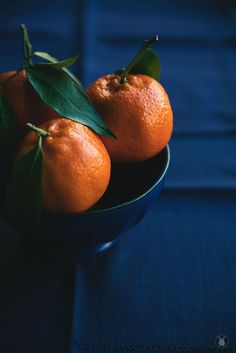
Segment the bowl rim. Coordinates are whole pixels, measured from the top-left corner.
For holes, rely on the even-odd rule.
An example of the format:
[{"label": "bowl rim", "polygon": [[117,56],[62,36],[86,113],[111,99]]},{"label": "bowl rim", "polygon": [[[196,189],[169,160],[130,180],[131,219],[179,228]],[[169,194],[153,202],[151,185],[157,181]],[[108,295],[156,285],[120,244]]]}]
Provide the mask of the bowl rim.
[{"label": "bowl rim", "polygon": [[84,211],[86,212],[79,214],[82,216],[89,216],[98,214],[103,213],[111,212],[134,203],[135,202],[143,198],[148,194],[154,189],[156,188],[159,183],[163,180],[168,169],[170,162],[170,148],[168,143],[164,148],[163,150],[166,150],[167,157],[166,159],[166,163],[163,171],[157,181],[149,188],[142,194],[128,201],[106,208],[88,211]]}]

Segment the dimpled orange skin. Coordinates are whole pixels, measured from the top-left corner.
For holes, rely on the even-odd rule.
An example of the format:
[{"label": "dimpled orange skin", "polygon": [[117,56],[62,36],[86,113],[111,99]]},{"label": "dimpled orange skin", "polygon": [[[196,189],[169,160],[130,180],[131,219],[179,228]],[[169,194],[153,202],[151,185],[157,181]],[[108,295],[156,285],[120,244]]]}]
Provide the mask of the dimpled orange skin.
[{"label": "dimpled orange skin", "polygon": [[110,155],[111,160],[119,162],[131,162],[142,161],[151,157],[160,152],[167,144],[171,136],[173,128],[173,115],[168,96],[162,85],[149,76],[138,74],[133,75],[131,74],[127,76],[128,83],[120,84],[120,76],[113,74],[100,77],[88,87],[87,94],[91,101],[109,128],[116,136],[118,140],[112,140],[102,136],[102,139]]},{"label": "dimpled orange skin", "polygon": [[[59,115],[52,109],[45,104],[28,81],[27,76],[25,70],[21,70],[16,75],[16,71],[11,71],[0,74],[0,85],[2,88],[7,101],[10,106],[21,131],[24,133],[28,131],[26,125],[27,121],[37,125],[49,120],[59,118]],[[8,79],[5,83],[3,82]]]},{"label": "dimpled orange skin", "polygon": [[[49,121],[39,126],[44,130],[48,131],[52,136],[43,137],[43,208],[53,212],[82,212],[88,209],[96,203],[101,197],[105,191],[109,183],[111,166],[109,154],[100,138],[87,127],[83,125],[67,119],[62,118]],[[17,160],[34,148],[37,144],[38,138],[35,132],[31,131],[26,135],[21,144],[16,159]]]}]

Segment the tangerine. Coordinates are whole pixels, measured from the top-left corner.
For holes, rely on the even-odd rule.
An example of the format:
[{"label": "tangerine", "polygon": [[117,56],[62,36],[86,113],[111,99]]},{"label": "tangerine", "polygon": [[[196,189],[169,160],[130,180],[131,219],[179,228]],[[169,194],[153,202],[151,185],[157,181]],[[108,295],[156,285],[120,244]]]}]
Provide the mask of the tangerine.
[{"label": "tangerine", "polygon": [[26,72],[24,69],[17,72],[15,71],[10,71],[0,74],[0,85],[8,103],[10,106],[21,131],[24,133],[27,132],[26,122],[30,122],[36,125],[40,124],[46,121],[54,119],[59,118],[59,115],[51,108],[45,104],[28,81]]},{"label": "tangerine", "polygon": [[173,114],[168,96],[163,86],[151,77],[141,74],[129,74],[125,83],[121,83],[120,75],[110,74],[99,78],[88,87],[87,94],[94,106],[100,114],[110,130],[116,135],[117,140],[112,140],[106,137],[101,137],[110,155],[111,160],[119,162],[131,162],[142,161],[151,157],[160,152],[167,144],[171,136],[173,128]]},{"label": "tangerine", "polygon": [[[43,208],[53,212],[82,212],[88,209],[100,199],[104,193],[109,183],[111,166],[109,155],[103,143],[99,137],[87,127],[74,121],[62,118],[48,121],[38,126],[49,133],[49,136],[43,138],[43,173],[42,200]],[[24,138],[19,148],[16,161],[23,156],[36,147],[38,142],[38,136],[34,131],[30,131]]]}]

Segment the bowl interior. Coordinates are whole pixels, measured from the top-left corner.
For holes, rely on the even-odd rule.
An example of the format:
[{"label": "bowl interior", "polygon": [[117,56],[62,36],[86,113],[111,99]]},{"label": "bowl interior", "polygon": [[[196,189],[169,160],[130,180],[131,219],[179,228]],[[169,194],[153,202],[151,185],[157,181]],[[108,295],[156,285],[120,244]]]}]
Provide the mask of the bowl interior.
[{"label": "bowl interior", "polygon": [[143,162],[129,163],[113,163],[111,170],[111,179],[108,188],[103,196],[96,205],[86,213],[90,213],[98,211],[104,211],[118,207],[124,206],[128,203],[132,203],[143,197],[159,184],[159,183],[164,176],[168,168],[170,155],[168,146],[166,146],[159,154]]}]

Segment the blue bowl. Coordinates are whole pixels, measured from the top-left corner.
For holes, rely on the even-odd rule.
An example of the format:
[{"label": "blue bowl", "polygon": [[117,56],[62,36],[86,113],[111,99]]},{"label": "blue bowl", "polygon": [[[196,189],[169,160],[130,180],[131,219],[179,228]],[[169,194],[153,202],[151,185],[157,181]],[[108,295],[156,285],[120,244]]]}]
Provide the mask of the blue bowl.
[{"label": "blue bowl", "polygon": [[[40,228],[37,233],[31,234],[20,234],[20,239],[32,249],[51,256],[55,256],[67,260],[76,261],[82,257],[86,257],[99,254],[110,248],[118,238],[123,233],[138,223],[142,218],[148,209],[157,198],[164,184],[164,178],[169,165],[170,155],[169,147],[167,146],[158,154],[154,157],[144,162],[134,163],[113,164],[111,178],[109,186],[105,194],[102,198],[93,208],[86,212],[78,214],[56,214],[44,212]],[[7,178],[1,173],[0,187],[4,188],[4,184]],[[5,194],[1,192],[1,197]]]},{"label": "blue bowl", "polygon": [[89,256],[98,254],[110,248],[115,242],[121,234],[135,225],[141,220],[148,209],[157,198],[164,184],[164,178],[169,165],[170,155],[169,147],[167,146],[156,156],[146,161],[137,163],[126,164],[116,164],[112,165],[112,172],[110,184],[104,196],[92,210],[79,214],[54,214],[44,213],[40,230],[33,238],[33,245],[44,252],[76,260],[82,256]]}]

